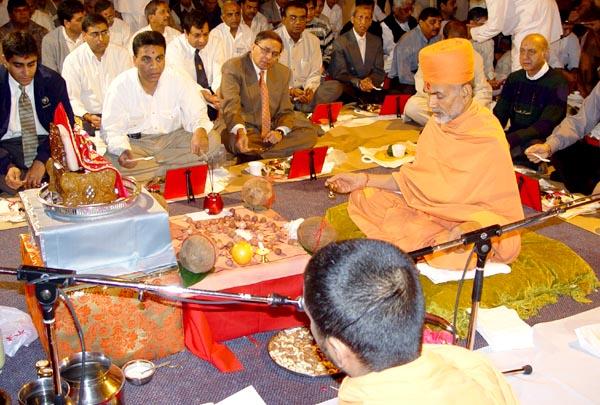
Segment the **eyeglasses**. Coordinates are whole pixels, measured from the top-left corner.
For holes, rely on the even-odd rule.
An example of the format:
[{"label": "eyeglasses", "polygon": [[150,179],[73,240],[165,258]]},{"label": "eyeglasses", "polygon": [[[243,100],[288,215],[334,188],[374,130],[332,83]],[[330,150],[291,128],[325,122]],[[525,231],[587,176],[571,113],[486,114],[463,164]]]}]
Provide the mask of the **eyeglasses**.
[{"label": "eyeglasses", "polygon": [[95,39],[97,39],[101,37],[104,37],[109,35],[109,31],[107,30],[102,30],[104,31],[94,32],[88,33],[88,35]]},{"label": "eyeglasses", "polygon": [[288,18],[291,23],[301,22],[299,23],[304,23],[307,21],[307,17],[305,16],[298,16],[292,15],[290,16],[286,16],[287,20]]},{"label": "eyeglasses", "polygon": [[257,43],[254,44],[261,50],[261,52],[266,56],[272,56],[273,58],[277,58],[279,57],[281,53],[280,51],[276,51],[266,48],[262,46]]}]

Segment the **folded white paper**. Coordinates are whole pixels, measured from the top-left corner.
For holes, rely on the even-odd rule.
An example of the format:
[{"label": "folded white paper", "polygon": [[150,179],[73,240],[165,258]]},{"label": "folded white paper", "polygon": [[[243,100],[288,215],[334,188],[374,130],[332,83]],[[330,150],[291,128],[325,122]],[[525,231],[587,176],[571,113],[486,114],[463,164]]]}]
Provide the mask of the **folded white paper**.
[{"label": "folded white paper", "polygon": [[[430,279],[434,284],[438,284],[451,281],[459,281],[462,275],[462,271],[450,270],[436,268],[431,266],[426,263],[419,263],[416,265],[420,273]],[[484,268],[484,277],[487,277],[498,274],[507,274],[511,272],[511,268],[506,264],[501,263],[487,262]],[[470,270],[465,274],[465,279],[473,279],[475,275],[475,270]]]},{"label": "folded white paper", "polygon": [[578,342],[582,349],[583,349],[589,353],[600,358],[600,323],[595,323],[597,324],[592,324],[581,327],[575,329],[575,333],[578,339]]},{"label": "folded white paper", "polygon": [[267,405],[257,392],[253,386],[249,386],[234,394],[220,402],[216,405]]},{"label": "folded white paper", "polygon": [[488,309],[479,309],[476,329],[484,338],[490,346],[493,351],[503,351],[528,348],[533,347],[533,329],[520,318],[514,309],[510,309],[504,306]]}]

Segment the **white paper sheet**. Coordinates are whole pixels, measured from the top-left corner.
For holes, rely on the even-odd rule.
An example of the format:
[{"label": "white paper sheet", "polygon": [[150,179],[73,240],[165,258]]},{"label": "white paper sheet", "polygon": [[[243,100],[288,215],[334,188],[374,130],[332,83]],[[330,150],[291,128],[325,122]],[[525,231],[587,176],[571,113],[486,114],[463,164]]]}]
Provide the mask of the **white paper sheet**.
[{"label": "white paper sheet", "polygon": [[[462,275],[462,271],[450,270],[436,268],[431,266],[426,263],[417,263],[417,268],[422,274],[431,280],[434,284],[438,284],[450,281],[459,281]],[[487,262],[484,268],[484,278],[498,274],[507,274],[511,272],[511,268],[506,264],[501,263]],[[475,270],[470,270],[465,274],[465,279],[469,280],[474,278],[475,274]]]},{"label": "white paper sheet", "polygon": [[520,319],[516,311],[504,306],[487,309],[482,308],[479,310],[476,329],[484,338],[494,351],[502,351],[527,348],[533,347],[533,331],[530,326]]},{"label": "white paper sheet", "polygon": [[216,404],[217,405],[267,405],[264,401],[253,386],[249,386]]}]

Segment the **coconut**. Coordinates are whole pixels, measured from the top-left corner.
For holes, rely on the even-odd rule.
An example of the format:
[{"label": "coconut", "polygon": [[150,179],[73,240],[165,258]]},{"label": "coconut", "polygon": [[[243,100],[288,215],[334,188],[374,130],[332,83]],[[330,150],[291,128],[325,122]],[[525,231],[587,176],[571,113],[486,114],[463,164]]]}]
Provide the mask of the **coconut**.
[{"label": "coconut", "polygon": [[265,179],[260,177],[256,177],[250,179],[244,183],[241,192],[242,201],[246,207],[254,211],[270,209],[274,201],[275,196],[272,183]]},{"label": "coconut", "polygon": [[303,248],[312,253],[316,252],[317,250],[326,245],[337,240],[337,232],[327,220],[325,217],[310,217],[301,223],[297,231],[299,243],[303,246]]},{"label": "coconut", "polygon": [[214,242],[208,237],[200,234],[196,234],[188,237],[182,244],[179,254],[179,260],[184,268],[193,273],[205,273],[210,271],[215,265],[217,257],[217,252]]}]

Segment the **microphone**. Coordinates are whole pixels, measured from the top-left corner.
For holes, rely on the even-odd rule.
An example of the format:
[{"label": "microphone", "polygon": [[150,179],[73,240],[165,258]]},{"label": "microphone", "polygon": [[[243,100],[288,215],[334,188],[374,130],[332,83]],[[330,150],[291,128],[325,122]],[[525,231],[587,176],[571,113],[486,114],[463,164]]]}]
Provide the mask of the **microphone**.
[{"label": "microphone", "polygon": [[273,306],[290,305],[294,306],[298,311],[304,312],[304,302],[303,297],[300,296],[295,299],[291,299],[287,297],[277,294],[270,294],[269,297],[269,305]]},{"label": "microphone", "polygon": [[506,376],[521,374],[528,375],[532,374],[533,370],[532,366],[527,364],[517,369],[508,370],[501,373]]}]

